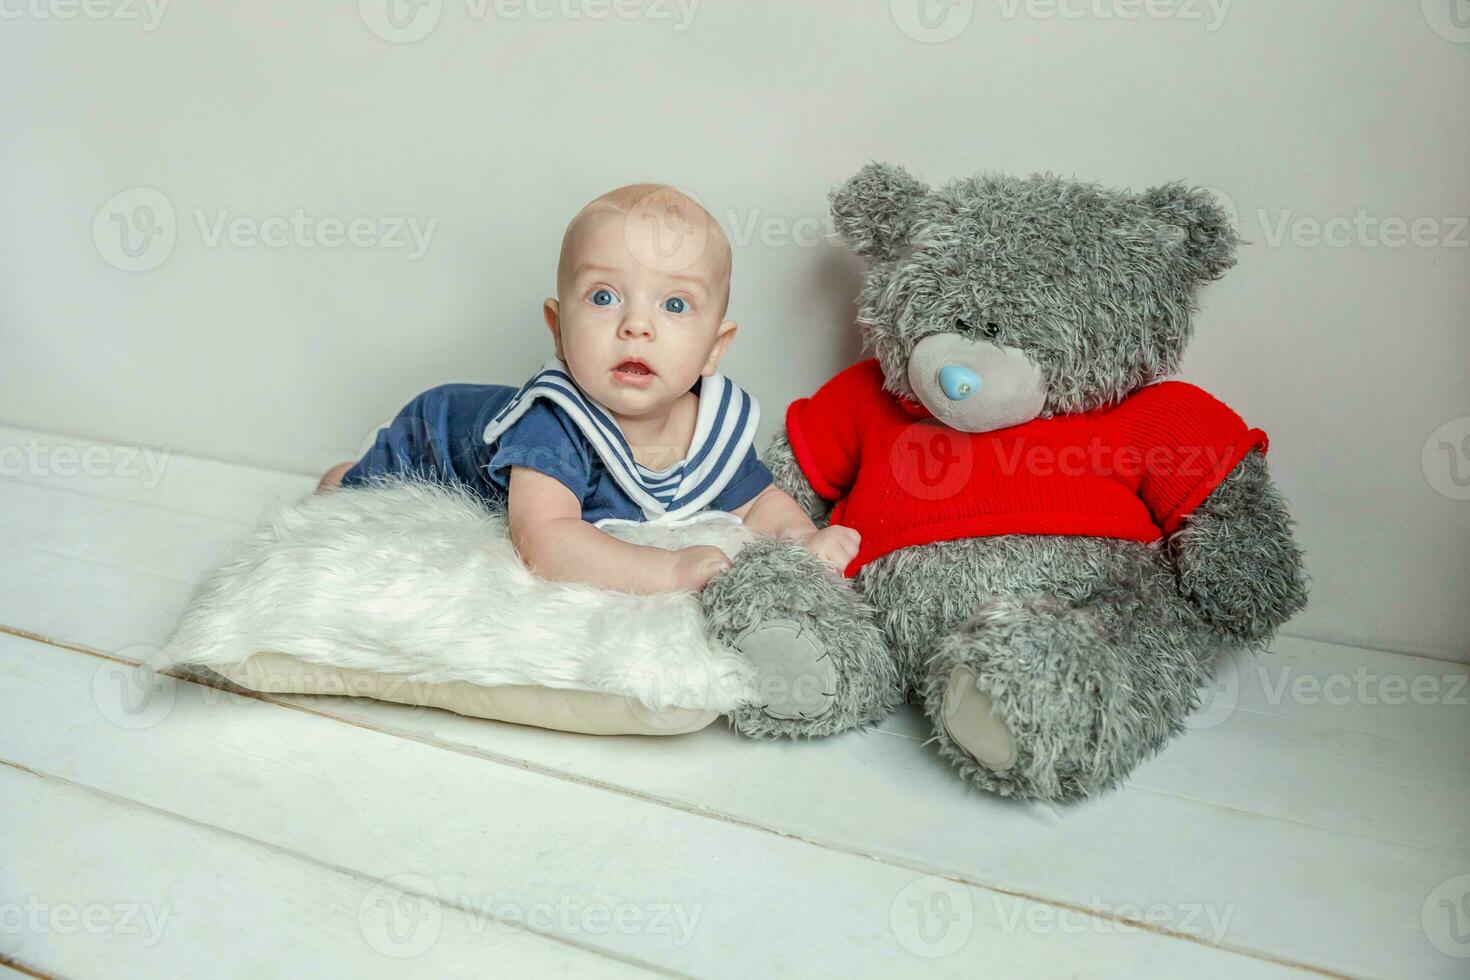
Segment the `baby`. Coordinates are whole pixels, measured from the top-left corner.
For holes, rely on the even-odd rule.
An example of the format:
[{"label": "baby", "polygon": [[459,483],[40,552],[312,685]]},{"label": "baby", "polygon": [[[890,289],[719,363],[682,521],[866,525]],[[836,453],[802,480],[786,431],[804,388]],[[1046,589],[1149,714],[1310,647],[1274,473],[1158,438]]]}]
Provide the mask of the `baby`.
[{"label": "baby", "polygon": [[375,444],[360,461],[338,464],[322,477],[318,490],[355,485],[376,477],[402,472],[465,485],[489,501],[505,501],[510,537],[527,567],[546,579],[573,580],[627,592],[697,591],[731,562],[719,548],[698,545],[674,551],[622,541],[601,529],[617,521],[683,521],[708,511],[728,511],[760,535],[794,540],[841,570],[858,551],[858,532],[839,525],[818,530],[799,505],[775,485],[752,445],[759,409],[756,401],[716,369],[735,338],[737,323],[726,319],[732,262],[730,245],[716,220],[690,197],[664,185],[638,184],[615,189],[583,207],[564,231],[554,297],[542,309],[556,352],[520,389],[502,385],[447,384],[420,394],[377,434]]}]

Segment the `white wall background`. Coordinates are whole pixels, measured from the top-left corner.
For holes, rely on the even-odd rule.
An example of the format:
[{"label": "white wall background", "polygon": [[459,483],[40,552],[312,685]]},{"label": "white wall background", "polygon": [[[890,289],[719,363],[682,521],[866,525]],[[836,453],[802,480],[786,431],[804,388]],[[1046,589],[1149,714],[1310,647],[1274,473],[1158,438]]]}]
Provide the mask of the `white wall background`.
[{"label": "white wall background", "polygon": [[[725,368],[764,403],[763,446],[790,398],[808,393],[859,353],[850,313],[861,267],[822,237],[826,191],[870,158],[898,162],[935,181],[986,169],[1054,171],[1136,188],[1178,177],[1225,192],[1253,244],[1229,277],[1211,287],[1184,373],[1272,434],[1272,468],[1295,506],[1314,578],[1313,602],[1289,632],[1470,660],[1470,230],[1470,13],[1462,0],[1396,0],[1368,3],[1195,0],[907,0],[833,3],[607,0],[387,0],[147,5],[141,0],[0,0],[0,422],[307,472],[354,455],[368,433],[419,389],[448,380],[518,382],[550,352],[537,306],[550,289],[562,225],[587,198],[626,181],[663,180],[693,190],[726,225],[737,249],[732,313],[743,326]],[[366,218],[360,242],[404,216],[435,224],[426,250],[327,243],[335,229],[316,220]],[[174,229],[129,259],[116,225],[158,196]],[[211,237],[221,219],[264,229],[299,211],[314,224],[280,248]]]}]

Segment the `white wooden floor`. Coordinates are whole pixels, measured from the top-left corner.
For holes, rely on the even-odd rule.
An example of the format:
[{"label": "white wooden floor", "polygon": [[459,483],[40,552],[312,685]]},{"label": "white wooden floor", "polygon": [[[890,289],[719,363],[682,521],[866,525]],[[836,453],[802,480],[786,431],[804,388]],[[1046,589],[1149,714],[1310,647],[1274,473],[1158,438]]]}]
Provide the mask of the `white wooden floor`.
[{"label": "white wooden floor", "polygon": [[922,719],[909,708],[875,732],[799,744],[749,742],[720,726],[675,739],[588,738],[361,700],[237,695],[163,676],[143,698],[132,666],[159,648],[194,583],[277,495],[307,493],[312,479],[182,457],[147,457],[70,438],[0,428],[0,964],[22,973],[76,977],[443,974],[977,976],[1240,976],[1306,974],[1470,977],[1470,688],[1464,666],[1284,638],[1268,660],[1236,659],[1191,733],[1137,773],[1127,789],[1063,810],[1003,801],[966,788],[924,743]]}]

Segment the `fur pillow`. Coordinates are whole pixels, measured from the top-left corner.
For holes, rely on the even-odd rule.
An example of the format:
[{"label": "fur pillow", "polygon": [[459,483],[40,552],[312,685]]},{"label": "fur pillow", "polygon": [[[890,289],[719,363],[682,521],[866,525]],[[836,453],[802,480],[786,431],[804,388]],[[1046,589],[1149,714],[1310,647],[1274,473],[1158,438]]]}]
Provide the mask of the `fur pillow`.
[{"label": "fur pillow", "polygon": [[[707,638],[699,596],[689,592],[645,596],[538,578],[526,568],[509,539],[504,515],[466,491],[429,482],[396,478],[307,497],[275,508],[225,565],[200,582],[163,655],[172,664],[207,666],[240,680],[251,673],[241,667],[255,654],[284,654],[306,665],[397,681],[411,703],[434,703],[429,686],[460,683],[488,688],[518,687],[630,698],[657,731],[669,729],[656,716],[682,710],[725,713],[754,698],[753,672],[741,657]],[[677,525],[611,524],[606,530],[629,541],[673,549],[698,543],[718,546],[733,558],[753,536],[734,515],[706,512]],[[547,722],[566,718],[565,710],[547,710]],[[503,697],[477,700],[481,704],[507,704]]]}]

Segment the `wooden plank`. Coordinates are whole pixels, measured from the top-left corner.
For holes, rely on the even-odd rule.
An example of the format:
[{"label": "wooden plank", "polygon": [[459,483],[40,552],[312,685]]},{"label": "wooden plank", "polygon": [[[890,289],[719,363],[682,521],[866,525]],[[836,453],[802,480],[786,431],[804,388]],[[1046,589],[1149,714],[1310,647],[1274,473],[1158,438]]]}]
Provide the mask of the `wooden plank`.
[{"label": "wooden plank", "polygon": [[49,980],[51,975],[14,960],[7,962],[5,955],[0,953],[0,977],[9,980],[13,978],[41,978],[41,980]]},{"label": "wooden plank", "polygon": [[129,568],[90,563],[44,551],[0,546],[0,624],[9,629],[45,635],[53,640],[116,652],[131,651],[139,661],[159,650],[186,607],[190,588],[185,582]]},{"label": "wooden plank", "polygon": [[10,481],[0,481],[0,547],[33,549],[56,556],[140,571],[190,584],[225,560],[237,542],[249,532],[249,525],[141,506],[133,502],[109,500]]},{"label": "wooden plank", "polygon": [[[1255,814],[1363,836],[1393,844],[1438,850],[1461,857],[1470,857],[1470,829],[1463,815],[1470,810],[1470,780],[1463,778],[1470,751],[1470,719],[1457,715],[1453,705],[1440,705],[1437,718],[1425,714],[1417,726],[1395,725],[1396,738],[1279,714],[1259,713],[1240,708],[1223,715],[1204,712],[1203,721],[1137,770],[1128,781],[1128,790],[1147,790],[1201,800]],[[899,712],[884,729],[885,733],[922,742],[933,730],[918,712]],[[1309,660],[1309,667],[1326,673],[1327,664]]]},{"label": "wooden plank", "polygon": [[[512,765],[529,764],[587,782],[607,783],[696,812],[712,812],[828,846],[1069,904],[1230,908],[1229,941],[1279,957],[1346,972],[1395,973],[1444,965],[1418,932],[1403,929],[1431,887],[1470,863],[1463,855],[1399,844],[1251,811],[1247,797],[1238,806],[1149,788],[1147,770],[1125,790],[1059,810],[1007,801],[965,788],[947,767],[898,730],[917,719],[902,713],[876,733],[843,735],[820,745],[751,743],[717,727],[654,746],[635,739],[578,740],[577,736],[474,721],[438,712],[343,698],[300,698],[292,703]],[[1365,778],[1358,797],[1302,794],[1329,817],[1335,806],[1356,810],[1358,823],[1373,824],[1376,812],[1412,812],[1414,801],[1434,800],[1423,788],[1408,804],[1370,791]],[[1210,745],[1230,743],[1225,733],[1195,737],[1194,761],[1166,774],[1211,776]],[[1321,780],[1358,781],[1348,771],[1325,773]],[[697,770],[680,769],[692,755],[700,760]],[[1266,800],[1280,810],[1300,802]],[[1260,759],[1278,759],[1283,753],[1267,751]]]},{"label": "wooden plank", "polygon": [[[1256,662],[1240,654],[1213,706],[1190,722],[1195,732],[1134,775],[1133,785],[1340,831],[1463,855],[1470,851],[1470,838],[1459,815],[1470,809],[1470,781],[1460,778],[1470,746],[1470,725],[1463,704],[1470,696],[1466,667],[1396,655],[1365,656],[1365,652],[1287,638],[1277,645],[1280,651]],[[187,598],[186,585],[170,576],[188,572],[187,562],[170,568],[139,561],[134,572],[126,565],[132,541],[180,541],[167,513],[134,511],[92,515],[71,496],[64,505],[73,538],[88,541],[87,565],[75,565],[51,550],[0,550],[0,623],[67,642],[146,658],[152,648],[161,645]],[[44,527],[52,516],[39,489],[15,499],[14,523],[27,528]],[[201,555],[226,549],[232,531],[213,530],[213,546],[192,550],[180,544],[169,551],[207,568]],[[927,723],[912,712],[900,712],[886,730],[920,739],[928,738]],[[1413,695],[1422,680],[1439,703]],[[190,523],[186,534],[210,535],[212,529]],[[1273,757],[1293,759],[1290,766],[1267,762]]]},{"label": "wooden plank", "polygon": [[0,479],[115,500],[126,500],[146,507],[249,524],[272,502],[308,491],[316,482],[314,478],[184,455],[165,447],[150,447],[96,442],[85,438],[0,426]]},{"label": "wooden plank", "polygon": [[[1441,711],[1442,706],[1470,708],[1470,668],[1459,664],[1285,637],[1277,641],[1271,653],[1258,658],[1238,651],[1232,658],[1233,668],[1223,672],[1213,707],[1190,724],[1196,728],[1217,724],[1233,714],[1251,713],[1393,737],[1402,732],[1415,739],[1433,728],[1437,741],[1467,738],[1465,711]],[[124,579],[130,569],[191,584],[216,565],[258,516],[255,506],[239,508],[230,519],[198,519],[172,511],[129,504],[123,497],[96,494],[119,492],[113,483],[102,482],[80,496],[0,477],[0,556],[6,548],[26,548],[59,558],[73,558],[122,570]],[[203,468],[190,475],[212,495],[215,481],[205,480],[210,461],[196,461]],[[311,481],[281,474],[282,480],[304,493]],[[67,641],[86,643],[80,635],[67,635]],[[13,623],[20,628],[36,628],[34,624]],[[11,563],[33,560],[19,555]]]},{"label": "wooden plank", "polygon": [[0,835],[7,857],[0,883],[0,952],[38,972],[69,976],[127,977],[398,976],[407,968],[424,975],[481,974],[630,977],[657,973],[447,904],[412,890],[413,879],[378,882],[242,837],[203,826],[61,781],[0,764]]},{"label": "wooden plank", "polygon": [[1258,656],[1235,650],[1230,657],[1231,668],[1220,673],[1209,710],[1195,728],[1208,726],[1239,714],[1267,715],[1299,723],[1419,742],[1441,742],[1465,749],[1470,707],[1470,665],[1410,655],[1359,648],[1294,637],[1278,637],[1269,653]]},{"label": "wooden plank", "polygon": [[[1351,876],[1328,875],[1312,907],[1278,919],[1266,899],[1296,893],[1297,855],[1356,861],[1343,836],[1438,852],[1462,864],[1467,851],[1465,758],[1470,726],[1451,694],[1460,666],[1287,638],[1263,665],[1247,665],[1194,732],[1137,773],[1126,791],[1056,813],[967,792],[921,744],[925,723],[912,712],[900,712],[876,734],[847,736],[814,745],[754,745],[717,729],[657,746],[639,739],[588,739],[349,699],[298,699],[312,709],[509,765],[523,766],[822,842],[826,845],[1079,904],[1094,896],[1119,904],[1154,895],[1155,880],[1171,883],[1173,867],[1198,867],[1197,883],[1249,881],[1253,906],[1237,911],[1230,934],[1282,955],[1313,957],[1339,943],[1335,899],[1363,889]],[[107,522],[96,519],[97,557],[120,564],[71,565],[53,554],[17,553],[29,570],[10,574],[31,602],[12,602],[0,587],[0,620],[102,649],[161,642],[184,598],[163,578],[147,577],[145,589],[126,569],[128,542],[108,545]],[[1402,920],[1414,896],[1389,890],[1359,911],[1340,959],[1314,962],[1351,963],[1358,946],[1372,952],[1385,919]],[[1395,700],[1394,677],[1438,683],[1439,701]],[[1200,847],[1199,832],[1223,820],[1237,848]],[[138,515],[130,523],[167,538],[169,514]],[[1333,697],[1333,691],[1368,670],[1368,696]],[[1295,850],[1299,836],[1327,831],[1328,843]],[[1181,828],[1178,836],[1139,833],[1159,824]],[[1069,856],[1066,865],[1039,859],[1055,848]],[[87,511],[68,511],[84,537]],[[1176,905],[1185,904],[1191,889],[1174,886]],[[32,502],[33,523],[45,520],[45,510]],[[1316,938],[1299,946],[1292,930]],[[219,540],[241,532],[221,525]],[[1301,678],[1323,681],[1315,693]],[[0,551],[0,586],[7,577]],[[1394,887],[1418,887],[1389,877]]]},{"label": "wooden plank", "polygon": [[1128,976],[1160,972],[1234,976],[1283,973],[1279,966],[1121,921],[1110,912],[1063,909],[649,801],[441,749],[251,698],[207,697],[197,684],[177,684],[157,717],[122,711],[98,659],[11,637],[0,637],[0,699],[10,721],[0,733],[0,757],[34,771],[142,804],[369,878],[414,875],[460,906],[502,902],[517,908],[601,907],[637,911],[640,929],[591,935],[568,920],[550,921],[548,932],[612,954],[702,976],[802,973],[892,975],[923,969],[936,975],[1071,973]]},{"label": "wooden plank", "polygon": [[[192,582],[209,569],[273,502],[306,494],[315,484],[314,478],[171,454],[159,485],[143,488],[149,480],[108,473],[89,478],[56,476],[46,470],[44,462],[38,474],[15,474],[13,467],[0,467],[0,545],[32,546],[50,553]],[[1417,738],[1428,728],[1438,732],[1437,740],[1466,738],[1465,710],[1439,711],[1445,705],[1462,709],[1470,705],[1467,665],[1349,647],[1295,637],[1282,637],[1264,658],[1235,654],[1238,669],[1225,675],[1211,720],[1239,713],[1264,714],[1371,734]],[[46,450],[68,445],[75,453],[118,448],[81,439],[0,427],[0,445],[34,443]],[[19,495],[16,484],[63,492]],[[1427,697],[1405,689],[1416,683],[1429,685]],[[66,530],[48,539],[46,529],[53,523]],[[137,507],[109,509],[108,502],[133,502]],[[71,492],[83,496],[74,506],[64,501]],[[204,515],[212,519],[190,522],[188,515]],[[58,544],[63,532],[70,545]],[[77,634],[66,639],[85,643]]]}]

